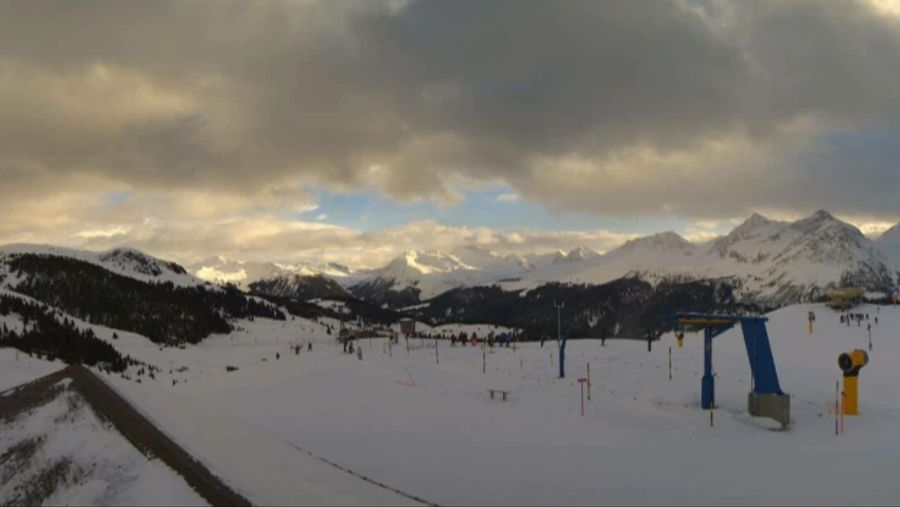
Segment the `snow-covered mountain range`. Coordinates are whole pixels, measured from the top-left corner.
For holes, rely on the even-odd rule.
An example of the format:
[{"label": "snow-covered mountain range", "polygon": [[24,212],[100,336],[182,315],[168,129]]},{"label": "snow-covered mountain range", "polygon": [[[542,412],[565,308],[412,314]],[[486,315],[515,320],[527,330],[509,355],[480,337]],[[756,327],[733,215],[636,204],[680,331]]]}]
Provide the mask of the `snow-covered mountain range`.
[{"label": "snow-covered mountain range", "polygon": [[245,289],[249,288],[250,284],[261,281],[270,281],[276,279],[293,279],[298,277],[323,276],[339,281],[343,285],[351,285],[358,280],[357,271],[337,263],[322,263],[296,262],[288,263],[241,261],[219,256],[192,265],[188,268],[198,277],[211,282],[223,284],[229,283]]},{"label": "snow-covered mountain range", "polygon": [[825,288],[832,286],[862,286],[874,291],[893,291],[897,285],[897,273],[900,267],[880,244],[867,238],[854,226],[841,221],[823,210],[809,217],[795,222],[778,222],[755,214],[728,234],[708,243],[694,244],[674,233],[668,232],[634,240],[598,258],[563,268],[555,267],[530,274],[519,283],[520,288],[555,281],[574,283],[600,284],[625,276],[636,276],[652,282],[673,278],[692,280],[723,278],[732,279],[741,297],[775,306],[788,302],[811,300],[820,296]]},{"label": "snow-covered mountain range", "polygon": [[218,257],[193,265],[188,269],[126,247],[99,253],[36,245],[9,245],[0,247],[0,277],[8,285],[14,277],[5,267],[10,259],[25,253],[54,255],[75,258],[142,281],[170,282],[177,286],[193,286],[205,283],[232,283],[245,290],[281,297],[316,298],[351,294],[382,306],[397,308],[411,307],[457,287],[498,286],[506,290],[531,290],[549,283],[599,285],[625,277],[639,278],[654,284],[665,281],[727,280],[741,300],[773,306],[819,298],[829,286],[861,286],[871,292],[894,293],[900,283],[900,224],[873,241],[865,236],[855,227],[822,210],[797,222],[780,222],[755,214],[726,235],[702,244],[692,243],[671,231],[632,240],[604,255],[583,246],[571,250],[529,255],[501,254],[479,246],[462,246],[449,251],[407,251],[379,269],[359,270],[333,263],[308,263],[247,262]]},{"label": "snow-covered mountain range", "polygon": [[628,276],[638,277],[648,281],[729,279],[741,298],[774,306],[818,298],[830,286],[862,286],[869,290],[890,293],[897,289],[900,266],[900,227],[896,227],[877,240],[868,239],[857,227],[840,220],[823,210],[795,222],[774,221],[756,213],[726,235],[702,244],[691,243],[674,232],[665,232],[632,240],[604,255],[582,246],[568,252],[528,255],[501,254],[476,246],[459,247],[451,251],[407,251],[379,269],[358,272],[343,271],[336,277],[324,270],[312,268],[315,273],[332,277],[355,294],[374,302],[396,307],[413,305],[455,288],[496,285],[508,290],[531,289],[547,283],[600,284]]}]

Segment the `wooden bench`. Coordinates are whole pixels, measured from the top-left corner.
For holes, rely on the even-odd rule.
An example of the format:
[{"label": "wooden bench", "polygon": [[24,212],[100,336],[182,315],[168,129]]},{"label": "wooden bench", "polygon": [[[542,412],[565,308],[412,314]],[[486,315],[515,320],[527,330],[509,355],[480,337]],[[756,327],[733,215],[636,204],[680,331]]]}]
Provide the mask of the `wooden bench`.
[{"label": "wooden bench", "polygon": [[495,399],[495,394],[497,393],[501,394],[502,398],[502,401],[507,401],[507,398],[510,393],[510,391],[503,390],[491,388],[489,388],[488,391],[491,399]]}]

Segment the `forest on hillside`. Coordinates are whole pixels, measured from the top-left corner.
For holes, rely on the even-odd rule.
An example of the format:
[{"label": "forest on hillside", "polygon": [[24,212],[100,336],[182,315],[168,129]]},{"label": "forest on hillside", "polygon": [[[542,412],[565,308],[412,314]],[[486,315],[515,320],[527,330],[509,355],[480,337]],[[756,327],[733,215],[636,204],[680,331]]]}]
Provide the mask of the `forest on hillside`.
[{"label": "forest on hillside", "polygon": [[17,256],[9,261],[10,270],[20,275],[21,280],[13,289],[88,322],[144,335],[154,342],[169,345],[199,342],[210,334],[231,332],[232,327],[228,319],[243,318],[252,319],[257,317],[282,320],[286,315],[271,304],[247,296],[234,287],[178,287],[170,283],[148,283],[113,273],[101,267],[87,262],[61,256],[28,254]]}]

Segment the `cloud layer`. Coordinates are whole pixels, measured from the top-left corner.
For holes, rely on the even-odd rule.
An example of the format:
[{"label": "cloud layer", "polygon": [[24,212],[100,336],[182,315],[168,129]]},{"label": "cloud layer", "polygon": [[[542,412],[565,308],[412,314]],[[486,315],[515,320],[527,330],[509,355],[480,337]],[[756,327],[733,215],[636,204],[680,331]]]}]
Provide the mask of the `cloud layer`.
[{"label": "cloud layer", "polygon": [[[743,216],[758,208],[800,214],[821,208],[886,224],[900,219],[900,12],[890,0],[757,2],[627,0],[615,2],[474,1],[178,2],[37,2],[16,0],[0,4],[0,241],[27,239],[102,241],[125,239],[195,256],[216,253],[213,248],[288,250],[293,233],[336,243],[364,234],[323,223],[301,223],[289,214],[316,205],[303,189],[318,186],[336,191],[373,189],[394,199],[458,204],[466,186],[500,183],[512,188],[507,200],[522,199],[556,210],[583,211],[605,216],[679,217],[699,221]],[[223,237],[175,245],[176,230],[189,227],[199,231],[216,228]],[[136,233],[148,230],[168,232],[152,241]]]}]

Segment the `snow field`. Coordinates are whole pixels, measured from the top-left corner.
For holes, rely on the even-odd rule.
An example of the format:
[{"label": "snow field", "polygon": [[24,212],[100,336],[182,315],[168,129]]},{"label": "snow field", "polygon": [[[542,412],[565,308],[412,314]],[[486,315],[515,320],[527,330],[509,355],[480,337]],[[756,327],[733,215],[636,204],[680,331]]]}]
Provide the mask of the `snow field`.
[{"label": "snow field", "polygon": [[[647,352],[646,342],[571,340],[567,352],[567,379],[559,380],[556,342],[487,351],[487,374],[482,374],[482,348],[439,346],[437,358],[433,346],[406,351],[403,339],[388,352],[385,340],[362,341],[363,361],[344,354],[322,327],[299,319],[282,324],[259,319],[234,335],[215,337],[187,350],[165,349],[166,361],[189,366],[187,381],[173,386],[167,371],[156,382],[132,383],[113,376],[110,380],[178,440],[248,498],[266,503],[296,503],[312,497],[325,503],[382,503],[389,500],[342,474],[332,475],[302,457],[293,444],[404,492],[440,504],[586,504],[895,503],[900,488],[892,476],[900,458],[900,391],[900,310],[883,307],[873,333],[872,361],[860,376],[860,416],[846,419],[846,435],[834,437],[834,384],[840,377],[836,356],[851,348],[867,348],[865,322],[861,328],[841,326],[838,315],[823,307],[798,305],[773,313],[768,328],[783,389],[792,395],[792,425],[788,432],[774,431],[780,425],[745,413],[751,375],[739,329],[716,338],[714,348],[718,407],[712,428],[708,413],[698,408],[703,338],[689,335],[680,350],[669,335]],[[592,397],[581,418],[578,379],[591,361]],[[316,341],[313,353],[288,354],[288,345],[295,339]],[[512,390],[508,403],[487,398],[488,387]],[[816,332],[809,336],[805,314],[811,309],[818,313]],[[673,380],[668,379],[668,348],[673,352]],[[226,362],[235,362],[239,371],[224,373]],[[875,306],[860,310],[876,316]]]},{"label": "snow field", "polygon": [[62,369],[65,365],[59,361],[48,361],[34,357],[14,349],[0,347],[0,394],[12,388],[32,381]]},{"label": "snow field", "polygon": [[[185,483],[183,479],[161,462],[144,456],[126,439],[107,423],[100,420],[76,392],[65,390],[44,405],[34,408],[15,419],[0,424],[0,455],[10,452],[11,462],[0,463],[0,474],[5,478],[0,487],[0,504],[18,504],[29,499],[27,491],[41,487],[43,474],[57,466],[60,471],[52,477],[52,493],[41,501],[48,505],[206,505],[205,501]],[[28,442],[37,442],[33,455],[17,453],[15,446]],[[69,384],[67,378],[62,384]]]}]

